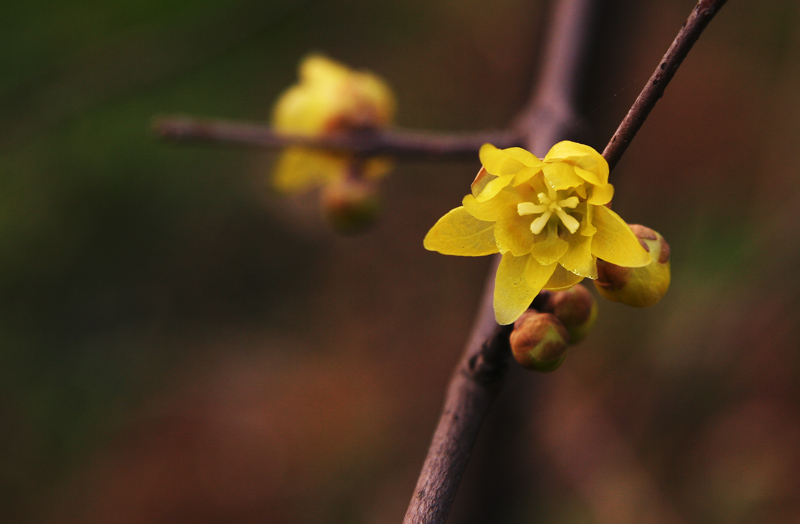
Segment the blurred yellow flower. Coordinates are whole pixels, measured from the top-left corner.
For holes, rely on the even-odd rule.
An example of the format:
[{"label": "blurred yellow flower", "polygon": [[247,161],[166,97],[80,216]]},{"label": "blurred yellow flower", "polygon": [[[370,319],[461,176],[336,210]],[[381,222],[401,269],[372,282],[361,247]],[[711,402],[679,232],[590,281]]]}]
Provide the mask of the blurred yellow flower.
[{"label": "blurred yellow flower", "polygon": [[[299,82],[285,91],[276,104],[273,116],[273,128],[282,133],[306,136],[321,136],[386,127],[392,122],[395,110],[394,96],[386,83],[374,74],[352,70],[342,64],[320,55],[310,55],[303,60],[299,69]],[[289,147],[284,151],[275,168],[274,184],[280,191],[295,192],[330,183],[348,175],[366,179],[378,179],[392,167],[389,162],[381,158],[358,159],[348,154],[326,152],[303,147]]]},{"label": "blurred yellow flower", "polygon": [[641,267],[650,263],[650,257],[627,224],[606,206],[613,197],[613,186],[608,183],[609,168],[604,158],[590,146],[564,141],[553,146],[543,160],[521,148],[498,149],[488,143],[480,149],[480,158],[483,166],[472,185],[472,192],[461,201],[463,205],[452,210],[439,220],[427,234],[424,241],[426,249],[450,255],[477,256],[501,253],[502,257],[495,279],[494,309],[497,322],[504,325],[514,322],[528,307],[542,289],[560,290],[569,288],[585,278],[597,279],[597,258],[625,267]]}]

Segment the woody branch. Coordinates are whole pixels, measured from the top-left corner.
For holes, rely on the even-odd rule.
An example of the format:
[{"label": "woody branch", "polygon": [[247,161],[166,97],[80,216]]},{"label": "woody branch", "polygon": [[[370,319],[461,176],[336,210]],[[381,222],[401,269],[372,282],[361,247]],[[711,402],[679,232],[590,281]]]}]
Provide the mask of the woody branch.
[{"label": "woody branch", "polygon": [[[451,378],[440,419],[404,520],[402,524],[442,524],[446,521],[459,483],[482,422],[489,410],[503,381],[506,361],[509,355],[507,327],[496,326],[492,316],[493,279],[498,261],[496,256],[495,264],[489,274],[475,326],[461,358]],[[588,43],[580,36],[588,34],[589,14],[593,6],[591,0],[561,0],[556,4],[554,21],[548,41],[543,74],[529,104],[516,121],[528,148],[538,154],[563,137],[564,126],[573,116],[573,98],[578,88],[576,80],[582,56]],[[604,150],[604,156],[613,168],[645,120],[690,49],[725,0],[701,0],[681,29],[651,78]]]}]

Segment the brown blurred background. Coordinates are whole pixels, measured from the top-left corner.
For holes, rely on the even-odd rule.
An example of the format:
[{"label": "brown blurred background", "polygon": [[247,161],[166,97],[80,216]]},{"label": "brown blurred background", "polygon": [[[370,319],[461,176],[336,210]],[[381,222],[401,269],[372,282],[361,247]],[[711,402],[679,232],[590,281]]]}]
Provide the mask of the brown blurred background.
[{"label": "brown blurred background", "polygon": [[[296,63],[314,49],[383,75],[396,89],[401,126],[442,130],[497,128],[507,125],[527,97],[547,12],[547,3],[515,0],[451,2],[144,0],[32,2],[0,4],[0,413],[0,521],[4,523],[389,523],[401,521],[439,411],[445,386],[474,314],[489,260],[439,256],[422,250],[422,237],[439,216],[459,203],[479,163],[401,163],[383,185],[384,213],[376,228],[357,237],[338,237],[321,221],[315,195],[282,200],[267,188],[274,152],[165,145],[148,132],[152,116],[175,113],[254,120],[268,119],[272,102],[295,78]],[[731,0],[700,40],[614,173],[615,207],[624,218],[660,230],[672,245],[673,288],[657,307],[641,311],[602,301],[597,329],[553,375],[540,376],[513,369],[472,459],[451,523],[796,523],[800,521],[800,24],[797,2]],[[588,142],[601,150],[691,9],[693,0],[626,1],[605,3],[580,108],[591,131]]]}]

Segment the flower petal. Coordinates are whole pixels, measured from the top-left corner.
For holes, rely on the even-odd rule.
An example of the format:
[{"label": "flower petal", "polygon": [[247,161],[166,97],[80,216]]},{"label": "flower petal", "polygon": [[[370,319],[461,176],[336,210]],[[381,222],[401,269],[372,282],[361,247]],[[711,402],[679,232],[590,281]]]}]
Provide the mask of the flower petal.
[{"label": "flower petal", "polygon": [[301,63],[299,69],[299,76],[303,82],[315,82],[322,83],[345,79],[350,72],[346,66],[323,55],[316,54],[312,54],[305,57]]},{"label": "flower petal", "polygon": [[562,256],[568,251],[569,243],[558,236],[557,225],[552,220],[547,226],[546,231],[539,235],[536,235],[536,239],[531,247],[530,251],[532,255],[540,264],[549,265],[559,261]]},{"label": "flower petal", "polygon": [[429,250],[449,255],[470,256],[482,256],[497,253],[498,249],[494,237],[494,223],[480,220],[474,217],[462,206],[452,210],[438,220],[425,237],[424,242],[424,247]]},{"label": "flower petal", "polygon": [[317,135],[323,132],[326,123],[333,115],[336,109],[331,107],[331,101],[322,94],[306,85],[295,85],[282,94],[275,106],[272,119],[274,129],[280,132],[305,135]]},{"label": "flower petal", "polygon": [[567,251],[559,260],[560,265],[570,272],[581,277],[597,279],[597,271],[596,262],[591,250],[592,244],[592,236],[576,235],[571,235],[568,241],[570,246]]},{"label": "flower petal", "polygon": [[508,253],[503,255],[497,271],[495,280],[494,301],[495,317],[498,324],[505,325],[513,323],[527,309],[555,269],[556,264],[549,266],[543,266],[530,256],[515,257]]},{"label": "flower petal", "polygon": [[602,185],[603,183],[595,172],[584,169],[578,166],[574,166],[575,172],[579,177],[593,185]]},{"label": "flower petal", "polygon": [[512,216],[519,216],[517,209],[518,204],[524,201],[524,196],[515,191],[506,190],[500,192],[493,198],[484,201],[480,201],[472,195],[466,195],[462,200],[462,204],[472,215],[480,220],[491,221],[495,221]]},{"label": "flower petal", "polygon": [[614,188],[612,184],[607,183],[600,185],[592,186],[592,193],[588,200],[588,204],[599,205],[604,205],[608,203],[612,200],[614,193]]},{"label": "flower petal", "polygon": [[480,192],[474,195],[477,200],[482,202],[490,199],[497,195],[501,191],[513,181],[514,175],[507,175],[499,176],[491,180],[484,185]]},{"label": "flower petal", "polygon": [[604,184],[608,182],[609,169],[606,161],[601,154],[589,146],[569,141],[563,141],[554,145],[545,157],[545,161],[551,160],[561,160],[581,168],[597,175],[600,184]]},{"label": "flower petal", "polygon": [[604,206],[594,206],[593,224],[598,230],[592,238],[591,253],[603,260],[624,267],[641,267],[647,265],[650,261],[650,256],[644,249],[631,229],[616,213]]},{"label": "flower petal", "polygon": [[556,269],[557,264],[543,265],[537,262],[534,257],[529,257],[525,270],[525,275],[528,286],[536,290],[537,295],[544,285],[550,278]]},{"label": "flower petal", "polygon": [[552,290],[561,290],[570,288],[585,278],[575,274],[565,269],[560,265],[557,266],[551,277],[543,287],[543,289]]},{"label": "flower petal", "polygon": [[592,224],[592,222],[595,206],[583,203],[579,205],[578,210],[583,212],[583,216],[581,223],[580,235],[592,237],[596,233],[597,229]]},{"label": "flower petal", "polygon": [[487,170],[483,166],[481,168],[473,181],[471,185],[471,194],[476,197],[482,191],[486,184],[497,177],[494,175],[489,174]]},{"label": "flower petal", "polygon": [[533,167],[523,167],[520,171],[516,173],[513,184],[514,186],[518,186],[527,182],[542,171],[541,165]]},{"label": "flower petal", "polygon": [[277,190],[287,193],[299,192],[318,185],[322,185],[344,175],[347,169],[348,160],[345,156],[331,154],[300,147],[290,147],[283,152],[274,170],[273,181]]},{"label": "flower petal", "polygon": [[493,199],[483,202],[479,202],[471,195],[466,195],[462,201],[463,207],[474,217],[482,221],[493,222],[498,220],[505,209],[504,202]]},{"label": "flower petal", "polygon": [[522,148],[514,147],[501,150],[490,144],[484,144],[479,151],[479,157],[483,166],[492,174],[499,176],[515,174],[525,167],[535,167],[541,165],[541,161],[536,156]]},{"label": "flower petal", "polygon": [[584,184],[584,180],[577,175],[573,166],[564,162],[556,162],[552,163],[545,163],[543,167],[544,176],[546,181],[553,189],[560,190],[571,188],[578,187]]},{"label": "flower petal", "polygon": [[534,242],[534,236],[530,229],[531,218],[523,216],[515,215],[510,215],[497,221],[494,233],[497,245],[501,253],[511,252],[514,256],[522,256],[530,253]]},{"label": "flower petal", "polygon": [[378,180],[382,178],[390,171],[394,168],[394,163],[389,157],[375,157],[371,158],[365,159],[361,165],[362,173],[363,177],[370,180]]}]

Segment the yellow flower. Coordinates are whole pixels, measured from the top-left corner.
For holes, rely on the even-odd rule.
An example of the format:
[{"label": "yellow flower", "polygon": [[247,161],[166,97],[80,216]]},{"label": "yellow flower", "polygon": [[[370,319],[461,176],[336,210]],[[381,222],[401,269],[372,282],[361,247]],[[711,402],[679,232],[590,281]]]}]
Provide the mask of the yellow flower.
[{"label": "yellow flower", "polygon": [[591,147],[564,140],[554,146],[542,160],[522,148],[499,149],[487,143],[480,149],[480,158],[483,166],[472,185],[472,193],[463,198],[462,205],[452,210],[439,220],[428,233],[424,241],[426,249],[450,255],[477,256],[501,253],[502,258],[496,275],[494,301],[495,316],[498,324],[511,324],[524,312],[542,289],[560,290],[569,288],[585,278],[597,278],[597,258],[625,267],[640,267],[649,264],[650,258],[628,225],[606,206],[612,199],[613,187],[608,181],[609,168],[604,158]]},{"label": "yellow flower", "polygon": [[[339,63],[320,55],[310,55],[304,59],[299,68],[299,82],[284,92],[275,106],[273,117],[274,130],[288,134],[307,136],[321,136],[386,127],[392,122],[395,109],[394,96],[385,82],[371,73],[354,71]],[[348,175],[353,175],[359,178],[376,179],[384,175],[392,165],[384,159],[357,159],[348,154],[326,152],[302,147],[289,147],[284,152],[275,169],[274,182],[278,189],[287,192],[301,191],[314,186],[324,185]]]}]

